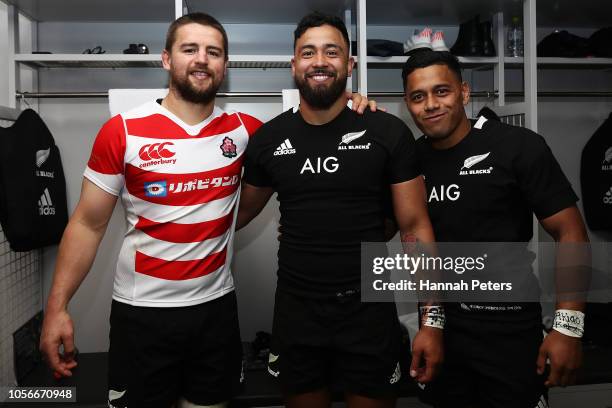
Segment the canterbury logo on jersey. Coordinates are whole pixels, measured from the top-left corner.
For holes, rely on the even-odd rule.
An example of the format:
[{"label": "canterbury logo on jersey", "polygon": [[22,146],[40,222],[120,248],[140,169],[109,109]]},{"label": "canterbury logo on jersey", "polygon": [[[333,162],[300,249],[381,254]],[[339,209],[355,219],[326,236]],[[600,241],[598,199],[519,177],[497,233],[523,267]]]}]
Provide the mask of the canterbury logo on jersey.
[{"label": "canterbury logo on jersey", "polygon": [[274,152],[274,156],[287,155],[295,154],[296,150],[292,145],[289,139],[285,139],[285,141],[281,143],[282,144],[278,146]]},{"label": "canterbury logo on jersey", "polygon": [[56,211],[51,199],[51,197],[48,188],[46,188],[38,201],[39,211],[39,215],[45,215],[43,216],[51,215],[55,215]]},{"label": "canterbury logo on jersey", "polygon": [[176,153],[167,148],[174,145],[172,142],[164,142],[162,143],[147,144],[142,146],[139,151],[139,157],[146,163],[142,163],[139,167],[141,168],[163,164],[175,164],[177,159],[171,159]]},{"label": "canterbury logo on jersey", "polygon": [[612,204],[612,186],[605,194],[603,198],[603,202],[606,204]]},{"label": "canterbury logo on jersey", "polygon": [[[50,156],[51,148],[49,148],[44,150],[40,150],[36,152],[36,165],[39,169],[46,163]],[[54,172],[44,171],[40,170],[36,170],[35,174],[38,177],[54,178]]]},{"label": "canterbury logo on jersey", "polygon": [[492,166],[487,168],[481,169],[472,169],[472,167],[488,158],[491,152],[487,152],[487,153],[479,155],[468,157],[464,162],[459,172],[459,175],[470,175],[487,174],[491,174],[493,168]]},{"label": "canterbury logo on jersey", "polygon": [[612,147],[611,147],[609,148],[608,148],[604,155],[604,158],[602,168],[603,171],[608,171],[612,170]]}]

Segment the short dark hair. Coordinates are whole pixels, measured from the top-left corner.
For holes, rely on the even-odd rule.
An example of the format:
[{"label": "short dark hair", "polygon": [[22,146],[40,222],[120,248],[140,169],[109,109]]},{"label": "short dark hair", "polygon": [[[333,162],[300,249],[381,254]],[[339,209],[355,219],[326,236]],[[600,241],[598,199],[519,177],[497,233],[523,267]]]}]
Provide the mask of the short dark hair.
[{"label": "short dark hair", "polygon": [[317,27],[324,25],[329,25],[340,31],[347,45],[347,50],[350,50],[350,42],[348,32],[345,24],[339,17],[322,13],[317,11],[315,11],[303,17],[298,24],[294,32],[294,42],[293,47],[295,48],[297,41],[304,33],[304,32],[310,28]]},{"label": "short dark hair", "polygon": [[416,69],[428,67],[432,65],[446,65],[451,71],[455,73],[460,82],[462,82],[461,65],[458,58],[447,51],[436,51],[425,49],[424,50],[416,52],[411,56],[407,60],[404,64],[402,70],[402,77],[404,93],[406,90],[406,85],[407,77]]},{"label": "short dark hair", "polygon": [[166,36],[165,49],[169,53],[176,40],[176,31],[181,27],[188,24],[193,23],[199,24],[205,26],[209,26],[215,29],[221,33],[223,38],[223,43],[225,58],[227,61],[228,57],[228,39],[227,34],[224,28],[218,20],[208,14],[200,12],[194,12],[180,17],[171,23]]}]

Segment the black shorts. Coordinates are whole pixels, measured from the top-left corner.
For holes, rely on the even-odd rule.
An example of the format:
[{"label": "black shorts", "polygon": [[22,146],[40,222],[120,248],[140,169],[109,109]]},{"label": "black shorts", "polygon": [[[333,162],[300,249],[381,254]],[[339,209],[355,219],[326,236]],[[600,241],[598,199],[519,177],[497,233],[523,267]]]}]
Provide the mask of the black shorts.
[{"label": "black shorts", "polygon": [[169,308],[137,307],[115,301],[112,304],[110,322],[109,379],[109,407],[127,407],[168,408],[181,397],[195,404],[208,405],[229,400],[239,390],[242,379],[242,350],[239,330],[235,292],[231,292],[219,298],[194,306]]},{"label": "black shorts", "polygon": [[272,344],[269,359],[268,372],[279,379],[283,392],[290,395],[325,389],[332,389],[373,398],[391,398],[396,396],[398,383],[401,376],[402,335],[394,303],[362,303],[359,293],[341,298],[323,299],[302,298],[277,289],[275,301]]},{"label": "black shorts", "polygon": [[536,373],[536,364],[539,348],[543,339],[541,319],[532,319],[525,321],[495,321],[453,317],[448,315],[444,331],[445,341],[445,361],[437,379],[424,387],[420,395],[421,399],[437,408],[538,408],[547,407],[547,393],[544,384],[545,376]]}]

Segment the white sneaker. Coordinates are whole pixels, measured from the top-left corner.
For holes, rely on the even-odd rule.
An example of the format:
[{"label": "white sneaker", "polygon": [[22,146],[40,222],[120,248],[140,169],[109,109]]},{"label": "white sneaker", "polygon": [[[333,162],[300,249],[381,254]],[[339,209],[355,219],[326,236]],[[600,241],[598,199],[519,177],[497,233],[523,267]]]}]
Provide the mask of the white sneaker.
[{"label": "white sneaker", "polygon": [[449,51],[449,49],[446,45],[444,41],[444,33],[441,31],[436,31],[433,36],[431,43],[432,49],[435,51]]},{"label": "white sneaker", "polygon": [[431,42],[432,28],[426,27],[419,33],[417,29],[411,39],[407,40],[404,44],[404,52],[407,53],[414,50],[421,48],[425,48],[432,49],[432,40]]}]

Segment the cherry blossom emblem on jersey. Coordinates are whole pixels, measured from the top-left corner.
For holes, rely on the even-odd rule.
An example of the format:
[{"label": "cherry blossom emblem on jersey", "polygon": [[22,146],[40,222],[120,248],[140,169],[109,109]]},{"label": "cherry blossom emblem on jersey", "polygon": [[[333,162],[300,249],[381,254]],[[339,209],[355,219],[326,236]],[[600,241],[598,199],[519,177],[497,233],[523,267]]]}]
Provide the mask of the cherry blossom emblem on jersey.
[{"label": "cherry blossom emblem on jersey", "polygon": [[224,137],[223,142],[220,146],[223,156],[230,158],[236,157],[237,155],[237,147],[234,143],[232,139],[229,137]]}]

